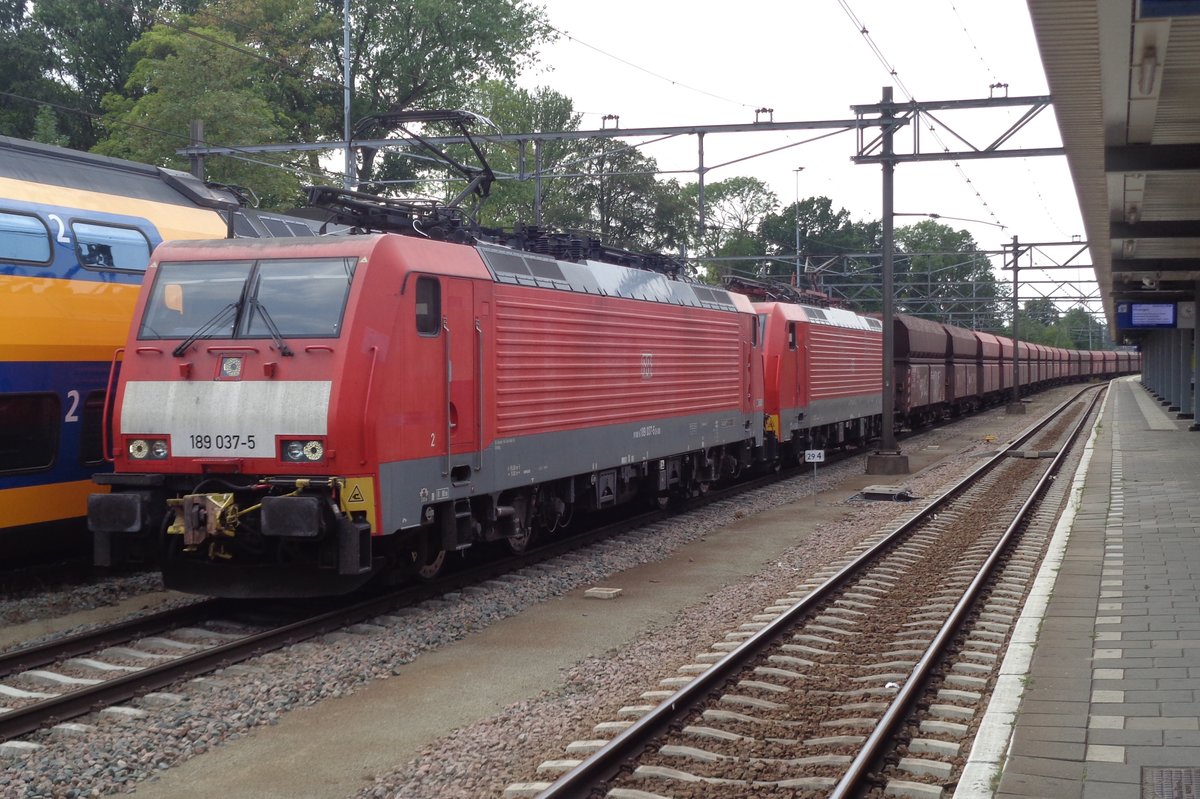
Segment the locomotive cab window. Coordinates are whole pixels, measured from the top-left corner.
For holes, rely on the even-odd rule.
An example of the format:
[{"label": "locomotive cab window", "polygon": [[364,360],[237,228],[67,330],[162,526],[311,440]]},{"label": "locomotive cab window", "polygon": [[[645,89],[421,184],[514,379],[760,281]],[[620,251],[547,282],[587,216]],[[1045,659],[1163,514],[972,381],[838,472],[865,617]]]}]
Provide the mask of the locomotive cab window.
[{"label": "locomotive cab window", "polygon": [[284,337],[325,338],[338,337],[354,271],[355,259],[285,259],[254,261],[163,262],[159,267],[139,330],[139,339],[235,338],[250,339]]},{"label": "locomotive cab window", "polygon": [[440,284],[436,278],[422,276],[417,278],[415,296],[417,333],[424,335],[438,335],[441,329]]},{"label": "locomotive cab window", "polygon": [[285,337],[319,338],[334,337],[339,334],[353,269],[353,261],[346,259],[330,260],[284,260],[260,262],[252,282],[249,307],[243,310],[241,336],[248,338],[266,338],[272,336],[272,325]]},{"label": "locomotive cab window", "polygon": [[71,226],[74,235],[79,262],[86,267],[98,269],[112,269],[132,271],[145,271],[149,263],[151,250],[149,242],[143,234],[136,229],[91,223],[75,222]]},{"label": "locomotive cab window", "polygon": [[39,218],[30,215],[4,212],[0,212],[0,260],[44,264],[49,263],[51,259],[51,240],[49,230]]},{"label": "locomotive cab window", "polygon": [[23,393],[19,394],[0,394],[0,474],[43,470],[52,467],[55,460],[61,416],[60,412],[61,406],[57,395],[50,393]]},{"label": "locomotive cab window", "polygon": [[795,322],[788,322],[787,332],[788,350],[797,350],[797,330]]}]

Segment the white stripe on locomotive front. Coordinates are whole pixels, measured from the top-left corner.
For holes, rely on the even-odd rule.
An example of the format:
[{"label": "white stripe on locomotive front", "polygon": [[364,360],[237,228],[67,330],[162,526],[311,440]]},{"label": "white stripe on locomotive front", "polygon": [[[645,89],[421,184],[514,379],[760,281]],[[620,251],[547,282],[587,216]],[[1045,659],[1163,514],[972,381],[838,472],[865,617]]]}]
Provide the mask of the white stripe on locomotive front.
[{"label": "white stripe on locomotive front", "polygon": [[[178,457],[203,456],[274,457],[276,435],[303,438],[326,435],[332,381],[217,381],[195,382],[163,381],[131,381],[127,383],[121,417],[121,433],[128,435],[169,434],[171,454]],[[197,436],[223,436],[225,443],[237,439],[237,446],[198,448],[193,444]],[[247,444],[253,435],[253,447]]]}]

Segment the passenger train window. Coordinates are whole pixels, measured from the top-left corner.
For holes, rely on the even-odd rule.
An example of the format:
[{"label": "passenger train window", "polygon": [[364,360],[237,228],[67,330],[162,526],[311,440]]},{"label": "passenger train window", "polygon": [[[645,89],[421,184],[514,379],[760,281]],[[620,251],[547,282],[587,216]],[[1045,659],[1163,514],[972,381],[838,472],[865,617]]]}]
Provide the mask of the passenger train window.
[{"label": "passenger train window", "polygon": [[0,261],[18,261],[45,264],[51,261],[51,241],[50,232],[43,222],[36,217],[24,214],[0,212]]},{"label": "passenger train window", "polygon": [[80,263],[87,267],[102,269],[106,268],[135,271],[145,271],[149,263],[151,250],[148,240],[140,231],[132,228],[118,227],[93,223],[75,222],[72,227]]},{"label": "passenger train window", "polygon": [[422,276],[417,278],[416,289],[416,323],[418,333],[424,335],[437,335],[441,328],[440,285],[436,278]]},{"label": "passenger train window", "polygon": [[84,401],[81,417],[80,438],[80,462],[85,465],[93,465],[104,461],[103,423],[104,401],[105,395],[104,391],[94,391],[89,393]]},{"label": "passenger train window", "polygon": [[48,469],[54,464],[61,420],[61,408],[58,396],[51,393],[0,394],[0,474]]}]

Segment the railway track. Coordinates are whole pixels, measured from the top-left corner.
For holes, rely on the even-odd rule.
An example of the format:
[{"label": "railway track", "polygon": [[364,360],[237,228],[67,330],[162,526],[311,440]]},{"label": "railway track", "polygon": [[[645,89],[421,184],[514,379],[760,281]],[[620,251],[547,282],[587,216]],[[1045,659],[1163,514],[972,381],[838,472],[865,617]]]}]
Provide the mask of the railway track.
[{"label": "railway track", "polygon": [[[539,545],[525,553],[464,568],[435,583],[410,585],[373,596],[319,606],[301,605],[307,612],[297,611],[293,602],[289,610],[264,611],[262,604],[227,600],[200,601],[191,605],[0,655],[0,742],[9,741],[174,686],[278,648],[395,613],[427,599],[508,574],[654,522],[672,513],[654,511]],[[712,490],[693,505],[722,501],[740,492],[750,491],[795,474],[785,472],[748,480],[728,489]]]},{"label": "railway track", "polygon": [[[482,563],[468,563],[434,582],[409,584],[369,595],[318,603],[277,604],[239,600],[201,600],[191,604],[0,654],[0,742],[9,742],[32,733],[166,689],[270,651],[362,623],[389,616],[424,601],[524,569],[675,515],[673,511],[653,510],[532,546],[525,552]],[[729,488],[715,489],[689,504],[692,509],[788,477],[783,473],[751,479]],[[112,712],[128,714],[132,711],[122,708]]]},{"label": "railway track", "polygon": [[541,764],[538,780],[509,786],[506,796],[637,798],[815,796],[850,797],[878,791],[897,796],[937,797],[956,781],[971,731],[1064,494],[1054,480],[1101,392],[1095,391],[1089,404],[1071,400],[900,525],[821,573],[721,640],[612,719],[595,725],[594,737],[569,744],[566,754]]}]

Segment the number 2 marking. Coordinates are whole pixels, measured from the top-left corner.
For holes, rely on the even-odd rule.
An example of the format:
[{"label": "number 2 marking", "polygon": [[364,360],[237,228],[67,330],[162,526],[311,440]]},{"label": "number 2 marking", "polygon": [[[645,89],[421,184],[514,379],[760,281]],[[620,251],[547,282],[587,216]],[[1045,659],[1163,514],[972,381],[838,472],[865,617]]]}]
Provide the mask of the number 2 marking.
[{"label": "number 2 marking", "polygon": [[68,390],[67,395],[71,402],[70,407],[65,417],[65,422],[78,422],[79,418],[77,412],[80,400],[80,392],[77,390]]},{"label": "number 2 marking", "polygon": [[64,221],[56,214],[49,214],[48,218],[57,228],[56,242],[70,246],[71,242],[66,233],[66,227]]},{"label": "number 2 marking", "polygon": [[436,433],[431,433],[430,438],[430,444],[431,448],[436,448]]}]

